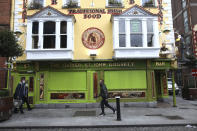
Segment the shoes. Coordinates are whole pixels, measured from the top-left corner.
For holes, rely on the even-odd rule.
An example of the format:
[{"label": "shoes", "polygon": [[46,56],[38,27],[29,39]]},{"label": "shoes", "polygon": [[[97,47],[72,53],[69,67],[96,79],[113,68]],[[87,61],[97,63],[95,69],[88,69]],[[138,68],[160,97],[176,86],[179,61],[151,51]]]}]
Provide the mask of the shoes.
[{"label": "shoes", "polygon": [[104,113],[100,113],[99,116],[104,116],[106,114]]},{"label": "shoes", "polygon": [[21,114],[24,114],[23,110],[22,112],[21,110]]},{"label": "shoes", "polygon": [[115,114],[116,110],[115,108],[113,111],[113,114]]},{"label": "shoes", "polygon": [[32,109],[33,108],[29,108],[28,111],[31,111]]}]

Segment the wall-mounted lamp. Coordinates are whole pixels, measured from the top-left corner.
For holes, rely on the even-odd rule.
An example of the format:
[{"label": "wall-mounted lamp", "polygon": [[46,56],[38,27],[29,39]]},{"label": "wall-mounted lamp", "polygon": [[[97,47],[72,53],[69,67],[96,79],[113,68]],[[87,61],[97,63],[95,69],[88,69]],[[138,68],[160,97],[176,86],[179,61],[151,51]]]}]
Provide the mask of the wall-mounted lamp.
[{"label": "wall-mounted lamp", "polygon": [[163,31],[163,33],[168,34],[170,31],[171,30],[167,27],[165,27]]},{"label": "wall-mounted lamp", "polygon": [[94,3],[93,0],[92,1],[90,5],[92,7],[94,7]]},{"label": "wall-mounted lamp", "polygon": [[14,32],[14,33],[18,39],[21,35],[22,33],[23,32],[18,31]]},{"label": "wall-mounted lamp", "polygon": [[90,57],[95,58],[97,55],[97,50],[90,50],[89,53]]}]

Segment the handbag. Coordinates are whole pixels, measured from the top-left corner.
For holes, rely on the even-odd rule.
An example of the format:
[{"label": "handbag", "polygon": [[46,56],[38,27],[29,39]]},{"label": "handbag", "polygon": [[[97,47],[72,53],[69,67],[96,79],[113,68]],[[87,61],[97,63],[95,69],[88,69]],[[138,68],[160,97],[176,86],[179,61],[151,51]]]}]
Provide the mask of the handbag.
[{"label": "handbag", "polygon": [[17,99],[13,99],[13,103],[15,108],[19,108],[21,106],[22,102],[22,100]]}]

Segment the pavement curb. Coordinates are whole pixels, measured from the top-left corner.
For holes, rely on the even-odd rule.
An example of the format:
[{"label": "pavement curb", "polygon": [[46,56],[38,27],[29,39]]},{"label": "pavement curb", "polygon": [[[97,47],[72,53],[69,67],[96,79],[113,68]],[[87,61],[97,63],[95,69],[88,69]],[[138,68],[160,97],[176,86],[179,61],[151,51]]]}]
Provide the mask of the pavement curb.
[{"label": "pavement curb", "polygon": [[150,125],[149,123],[149,125],[145,124],[137,125],[89,125],[85,126],[87,125],[83,126],[14,126],[4,127],[0,127],[0,129],[29,129],[27,128],[32,129],[42,129],[57,128],[65,128],[69,129],[80,128],[113,128],[128,127],[168,127],[183,126],[191,125],[192,126],[197,126],[197,122],[196,124],[192,123],[188,123],[186,124],[154,124]]}]

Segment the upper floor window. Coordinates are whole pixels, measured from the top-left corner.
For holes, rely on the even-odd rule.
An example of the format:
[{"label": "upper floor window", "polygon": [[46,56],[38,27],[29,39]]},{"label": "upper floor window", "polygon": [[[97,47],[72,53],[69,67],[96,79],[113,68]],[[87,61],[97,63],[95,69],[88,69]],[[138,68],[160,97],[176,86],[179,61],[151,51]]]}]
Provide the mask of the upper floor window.
[{"label": "upper floor window", "polygon": [[145,7],[155,7],[156,5],[157,0],[142,0],[142,6]]},{"label": "upper floor window", "polygon": [[33,23],[32,28],[32,48],[34,49],[38,49],[38,45],[39,35],[39,22],[33,22],[32,25]]},{"label": "upper floor window", "polygon": [[32,49],[38,49],[39,47],[39,42],[44,43],[42,44],[43,49],[55,49],[59,44],[59,48],[67,48],[67,40],[68,36],[67,31],[68,33],[67,21],[61,21],[58,23],[54,21],[47,21],[43,22],[43,23],[43,28],[40,26],[42,23],[38,22],[39,21],[36,21],[32,22],[32,29],[31,33],[32,45]]},{"label": "upper floor window", "polygon": [[120,19],[119,22],[119,47],[126,47],[126,38],[125,25],[125,20],[124,19]]},{"label": "upper floor window", "polygon": [[151,20],[147,20],[147,41],[148,47],[153,47],[153,38],[154,34],[153,29],[153,21]]},{"label": "upper floor window", "polygon": [[51,0],[51,5],[56,5],[57,4],[57,0]]},{"label": "upper floor window", "polygon": [[63,3],[62,8],[76,8],[80,6],[80,0],[63,0]]},{"label": "upper floor window", "polygon": [[35,9],[39,9],[43,8],[44,2],[44,0],[29,0],[28,3],[28,9],[31,10]]},{"label": "upper floor window", "polygon": [[[119,40],[118,47],[153,47],[154,45],[153,41],[154,39],[154,29],[153,27],[157,25],[153,25],[153,20],[151,19],[141,20],[143,19],[127,19],[121,18],[119,19],[118,20],[118,25],[119,31],[118,36],[119,34]],[[115,27],[113,28],[118,28],[116,27]]]},{"label": "upper floor window", "polygon": [[123,6],[123,0],[106,0],[106,6],[110,6],[121,7]]},{"label": "upper floor window", "polygon": [[55,24],[57,23],[50,21],[46,21],[48,22],[44,22],[44,28],[43,39],[44,37],[43,41],[44,39],[43,43],[43,47],[44,49],[51,48],[55,48],[55,43],[56,37],[55,33],[56,35],[55,30]]},{"label": "upper floor window", "polygon": [[131,20],[130,23],[130,46],[133,47],[142,47],[142,22],[139,20]]}]

